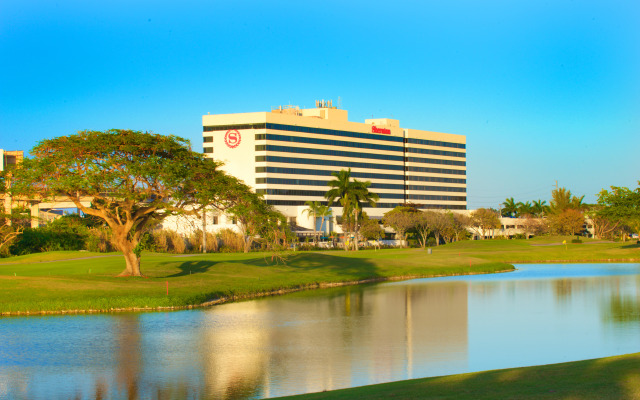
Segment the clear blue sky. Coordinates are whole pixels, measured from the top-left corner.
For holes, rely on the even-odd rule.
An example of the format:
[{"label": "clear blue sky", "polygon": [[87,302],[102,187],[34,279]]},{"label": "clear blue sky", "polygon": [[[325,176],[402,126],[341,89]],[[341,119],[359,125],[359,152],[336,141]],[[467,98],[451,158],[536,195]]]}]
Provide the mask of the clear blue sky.
[{"label": "clear blue sky", "polygon": [[0,148],[29,150],[41,139],[71,134],[80,130],[133,129],[187,137],[201,151],[201,114],[264,111],[283,103],[311,107],[315,99],[339,99],[353,121],[362,122],[371,116],[397,118],[403,127],[467,135],[469,208],[495,206],[511,195],[518,201],[548,199],[555,181],[593,203],[596,193],[610,185],[635,187],[639,178],[638,157],[640,143],[640,4],[636,1],[381,1],[107,1],[56,1],[1,0],[0,9]]}]

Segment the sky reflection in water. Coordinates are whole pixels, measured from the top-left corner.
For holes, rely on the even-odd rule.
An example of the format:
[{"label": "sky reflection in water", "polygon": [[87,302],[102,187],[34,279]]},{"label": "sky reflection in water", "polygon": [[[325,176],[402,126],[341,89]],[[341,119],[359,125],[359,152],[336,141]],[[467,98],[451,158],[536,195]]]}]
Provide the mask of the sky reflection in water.
[{"label": "sky reflection in water", "polygon": [[59,398],[256,398],[325,390],[419,377],[584,359],[640,351],[640,264],[562,265],[522,265],[514,273],[416,280],[324,290],[217,306],[210,309],[162,313],[34,317],[0,319],[0,398],[54,399]]}]

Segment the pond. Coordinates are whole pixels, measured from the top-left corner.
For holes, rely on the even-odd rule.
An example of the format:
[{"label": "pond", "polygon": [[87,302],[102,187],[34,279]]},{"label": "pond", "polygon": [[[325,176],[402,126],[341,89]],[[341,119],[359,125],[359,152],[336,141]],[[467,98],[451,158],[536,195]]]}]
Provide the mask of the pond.
[{"label": "pond", "polygon": [[208,309],[155,313],[0,318],[0,398],[54,399],[59,398],[262,398],[335,389],[414,378],[511,367],[553,363],[640,352],[640,264],[604,264],[562,265],[517,265],[518,271],[502,274],[410,280],[296,293],[284,296],[220,305]]}]

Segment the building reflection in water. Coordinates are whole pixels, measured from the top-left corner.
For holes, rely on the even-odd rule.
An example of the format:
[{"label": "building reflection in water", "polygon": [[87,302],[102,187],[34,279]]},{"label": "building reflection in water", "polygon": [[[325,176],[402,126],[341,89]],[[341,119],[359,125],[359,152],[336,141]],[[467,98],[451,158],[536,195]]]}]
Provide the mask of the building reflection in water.
[{"label": "building reflection in water", "polygon": [[329,291],[300,293],[284,297],[225,305],[206,311],[201,336],[204,375],[207,395],[217,398],[271,397],[291,393],[312,392],[424,376],[423,370],[445,374],[465,367],[467,354],[467,282],[443,282],[428,285],[420,284],[413,285],[403,282],[400,288],[395,284],[335,289]]}]

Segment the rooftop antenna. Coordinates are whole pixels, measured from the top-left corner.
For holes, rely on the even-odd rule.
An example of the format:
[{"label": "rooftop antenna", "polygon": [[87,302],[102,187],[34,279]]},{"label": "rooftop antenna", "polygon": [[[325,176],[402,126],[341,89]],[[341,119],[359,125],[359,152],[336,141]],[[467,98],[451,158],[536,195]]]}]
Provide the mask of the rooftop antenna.
[{"label": "rooftop antenna", "polygon": [[342,108],[341,102],[341,98],[342,97],[338,96],[338,101],[337,108],[340,109]]}]

